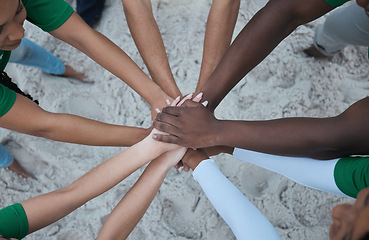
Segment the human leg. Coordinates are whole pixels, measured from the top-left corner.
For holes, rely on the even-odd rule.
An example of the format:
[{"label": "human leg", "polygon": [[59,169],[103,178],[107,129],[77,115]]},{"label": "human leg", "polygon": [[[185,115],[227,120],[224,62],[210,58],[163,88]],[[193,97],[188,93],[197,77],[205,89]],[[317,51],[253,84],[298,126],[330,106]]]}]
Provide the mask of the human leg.
[{"label": "human leg", "polygon": [[31,177],[30,176],[21,166],[14,158],[6,149],[1,143],[0,145],[0,167],[7,168],[12,171],[25,178]]},{"label": "human leg", "polygon": [[5,168],[10,166],[13,163],[14,159],[13,157],[6,149],[1,143],[0,145],[0,167],[1,167]]},{"label": "human leg", "polygon": [[104,7],[105,1],[106,0],[77,0],[77,12],[86,23],[91,26],[95,24],[99,19],[102,13]]},{"label": "human leg", "polygon": [[30,40],[26,38],[23,38],[21,43],[19,47],[13,50],[9,61],[15,63],[38,68],[47,73],[57,75],[62,75],[65,71],[65,67],[61,60],[40,46]]},{"label": "human leg", "polygon": [[346,195],[340,191],[335,182],[334,177],[334,169],[336,164],[339,159],[327,160],[317,160],[309,158],[280,156],[256,152],[243,149],[235,148],[233,155],[237,160],[248,162],[269,170],[280,174],[302,185],[312,188],[340,195]]},{"label": "human leg", "polygon": [[57,57],[40,46],[30,40],[24,37],[19,47],[12,51],[10,58],[10,62],[38,68],[47,73],[54,75],[74,78],[86,82],[92,82],[87,80],[85,75],[78,72],[69,66],[65,66],[63,62]]},{"label": "human leg", "polygon": [[313,46],[321,53],[327,56],[332,56],[342,50],[348,45],[369,46],[369,19],[362,7],[358,6],[355,2],[351,5],[337,9],[329,15],[323,25],[321,25],[316,28]]}]

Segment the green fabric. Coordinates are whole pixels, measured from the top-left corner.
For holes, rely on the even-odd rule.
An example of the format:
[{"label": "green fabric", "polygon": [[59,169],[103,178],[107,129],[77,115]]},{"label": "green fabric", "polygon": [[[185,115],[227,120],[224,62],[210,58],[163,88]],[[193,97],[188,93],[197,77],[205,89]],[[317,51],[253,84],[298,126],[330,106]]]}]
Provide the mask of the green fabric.
[{"label": "green fabric", "polygon": [[337,163],[334,170],[334,178],[337,186],[342,192],[351,197],[356,198],[359,192],[365,188],[369,186],[369,157],[346,157],[340,159]]},{"label": "green fabric", "polygon": [[36,25],[46,32],[49,32],[55,30],[65,23],[73,13],[73,9],[68,3],[63,0],[22,0],[22,1],[27,12],[27,20]]},{"label": "green fabric", "polygon": [[3,71],[5,68],[9,60],[11,53],[10,51],[6,51],[0,50],[0,71]]},{"label": "green fabric", "polygon": [[325,2],[333,7],[337,7],[342,5],[347,2],[351,0],[324,0]]},{"label": "green fabric", "polygon": [[21,204],[19,202],[15,204],[7,207],[0,210],[0,235],[6,238],[12,238],[21,239],[25,237],[28,233],[29,229],[28,220],[25,212]]},{"label": "green fabric", "polygon": [[16,99],[16,93],[8,88],[1,84],[0,85],[0,117],[1,117],[7,113],[12,107],[13,106]]}]

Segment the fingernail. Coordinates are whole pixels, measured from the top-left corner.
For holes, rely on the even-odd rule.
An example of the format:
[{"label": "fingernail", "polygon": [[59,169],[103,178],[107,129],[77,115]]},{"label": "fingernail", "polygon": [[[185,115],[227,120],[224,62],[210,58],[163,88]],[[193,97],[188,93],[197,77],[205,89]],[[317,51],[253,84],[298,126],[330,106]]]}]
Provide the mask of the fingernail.
[{"label": "fingernail", "polygon": [[193,94],[193,93],[189,94],[185,97],[192,98]]},{"label": "fingernail", "polygon": [[155,109],[157,113],[160,113],[160,110],[157,108]]},{"label": "fingernail", "polygon": [[206,107],[208,105],[208,101],[207,100],[203,102],[202,105]]},{"label": "fingernail", "polygon": [[155,135],[152,135],[153,140],[154,139],[155,139],[159,138]]},{"label": "fingernail", "polygon": [[180,98],[180,96],[179,96],[174,100],[179,100]]},{"label": "fingernail", "polygon": [[203,93],[201,92],[197,95],[196,96],[194,99],[199,99],[200,101],[203,95]]}]

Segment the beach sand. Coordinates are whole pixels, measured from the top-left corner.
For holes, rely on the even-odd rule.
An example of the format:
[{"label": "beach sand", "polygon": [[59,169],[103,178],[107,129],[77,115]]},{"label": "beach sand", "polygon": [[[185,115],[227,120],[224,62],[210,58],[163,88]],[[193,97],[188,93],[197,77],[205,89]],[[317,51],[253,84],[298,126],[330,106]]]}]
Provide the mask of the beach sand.
[{"label": "beach sand", "polygon": [[[327,117],[339,114],[349,106],[369,93],[367,48],[349,46],[340,54],[329,60],[316,60],[305,55],[302,50],[310,46],[315,27],[324,21],[323,17],[315,21],[300,27],[289,36],[259,65],[244,78],[227,96],[216,110],[215,115],[221,119],[263,120],[277,118],[302,116],[317,117]],[[9,64],[8,71],[21,88],[39,100],[41,107],[48,111],[70,113],[109,123],[149,128],[151,119],[149,105],[123,82],[76,50],[26,22],[26,36],[60,57],[63,61],[88,75],[96,83],[84,84],[74,80],[50,76],[36,69]],[[279,175],[250,164],[238,162],[229,155],[222,154],[214,158],[222,171],[260,210],[269,219],[283,239],[327,239],[330,222],[330,211],[335,204],[352,201],[352,199],[340,197],[301,186]],[[95,147],[57,142],[0,129],[0,141],[8,140],[6,147],[28,171],[35,175],[37,179],[23,179],[5,169],[0,169],[0,208],[31,197],[52,191],[67,185],[100,163],[124,149],[116,147]],[[151,239],[169,239],[174,240],[197,239],[222,240],[235,239],[233,233],[212,206],[190,173],[172,169],[167,176],[160,190],[145,215],[128,238],[132,240]],[[177,83],[183,94],[193,92],[199,75],[206,21],[212,0],[153,0],[153,11],[163,37],[172,71]],[[143,167],[111,190],[91,201],[60,221],[30,235],[24,239],[95,239],[104,221],[115,206],[143,172]],[[147,73],[147,69],[135,46],[127,26],[120,0],[107,0],[102,17],[96,28],[119,46]],[[267,1],[252,0],[242,0],[234,38],[250,19]],[[76,2],[70,2],[73,7]]]}]

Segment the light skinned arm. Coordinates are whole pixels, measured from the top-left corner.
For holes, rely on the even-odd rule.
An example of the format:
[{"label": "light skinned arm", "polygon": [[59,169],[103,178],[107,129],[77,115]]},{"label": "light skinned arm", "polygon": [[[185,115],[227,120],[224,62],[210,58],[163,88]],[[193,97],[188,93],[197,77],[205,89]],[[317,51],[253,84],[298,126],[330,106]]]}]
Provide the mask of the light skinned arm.
[{"label": "light skinned arm", "polygon": [[106,37],[100,33],[94,30],[90,27],[74,12],[66,22],[56,30],[49,32],[54,36],[63,41],[73,46],[83,52],[97,63],[109,71],[122,80],[148,102],[153,109],[165,107],[165,100],[169,99],[168,95],[139,68],[125,53],[125,52]]},{"label": "light skinned arm", "polygon": [[170,68],[163,41],[158,27],[153,15],[151,1],[149,0],[122,0],[124,11],[129,28],[134,41],[145,63],[154,82],[156,82],[170,97],[174,98],[181,95],[181,93],[176,84]]},{"label": "light skinned arm", "polygon": [[126,239],[145,213],[158,191],[167,173],[174,165],[178,163],[186,151],[186,148],[181,148],[177,150],[165,153],[161,156],[150,163],[134,186],[130,190],[123,198],[112,212],[104,224],[97,239],[110,239],[115,240],[122,239]]},{"label": "light skinned arm", "polygon": [[100,195],[113,187],[139,168],[154,159],[158,157],[163,153],[169,151],[174,151],[178,155],[177,150],[180,150],[183,156],[183,149],[175,145],[156,142],[151,138],[151,134],[143,140],[115,156],[104,162],[68,186],[62,189],[26,200],[21,203],[26,213],[29,224],[29,233],[36,231],[58,220],[67,215],[88,201]]},{"label": "light skinned arm", "polygon": [[52,113],[44,110],[27,98],[21,95],[17,94],[15,102],[13,106],[5,115],[0,118],[0,127],[31,135],[58,141],[88,145],[105,146],[130,146],[142,140],[149,134],[149,130],[141,128],[123,126],[108,124],[70,114],[56,113]]},{"label": "light skinned arm", "polygon": [[204,92],[203,100],[209,101],[209,108],[212,112],[233,87],[250,71],[258,64],[286,37],[298,26],[313,20],[334,9],[322,0],[312,0],[308,2],[300,0],[293,1],[287,0],[271,0],[252,18],[238,35],[227,51],[222,59],[210,77],[206,82],[197,92]]},{"label": "light skinned arm", "polygon": [[207,21],[204,42],[203,54],[202,61],[198,83],[196,87],[197,92],[202,86],[209,78],[227,50],[231,42],[234,29],[238,15],[240,4],[240,0],[214,0],[210,10]]},{"label": "light skinned arm", "polygon": [[184,103],[184,107],[168,107],[163,109],[162,113],[158,114],[157,119],[153,122],[153,126],[161,131],[169,133],[169,135],[154,134],[153,137],[158,140],[178,144],[186,147],[199,148],[222,145],[277,155],[307,157],[318,159],[331,159],[351,155],[361,155],[369,154],[369,128],[368,124],[369,120],[369,96],[355,103],[340,115],[334,117],[322,118],[309,118],[305,117],[295,118],[287,118],[263,121],[243,121],[221,120],[216,119],[211,111],[200,104],[188,100]]}]

